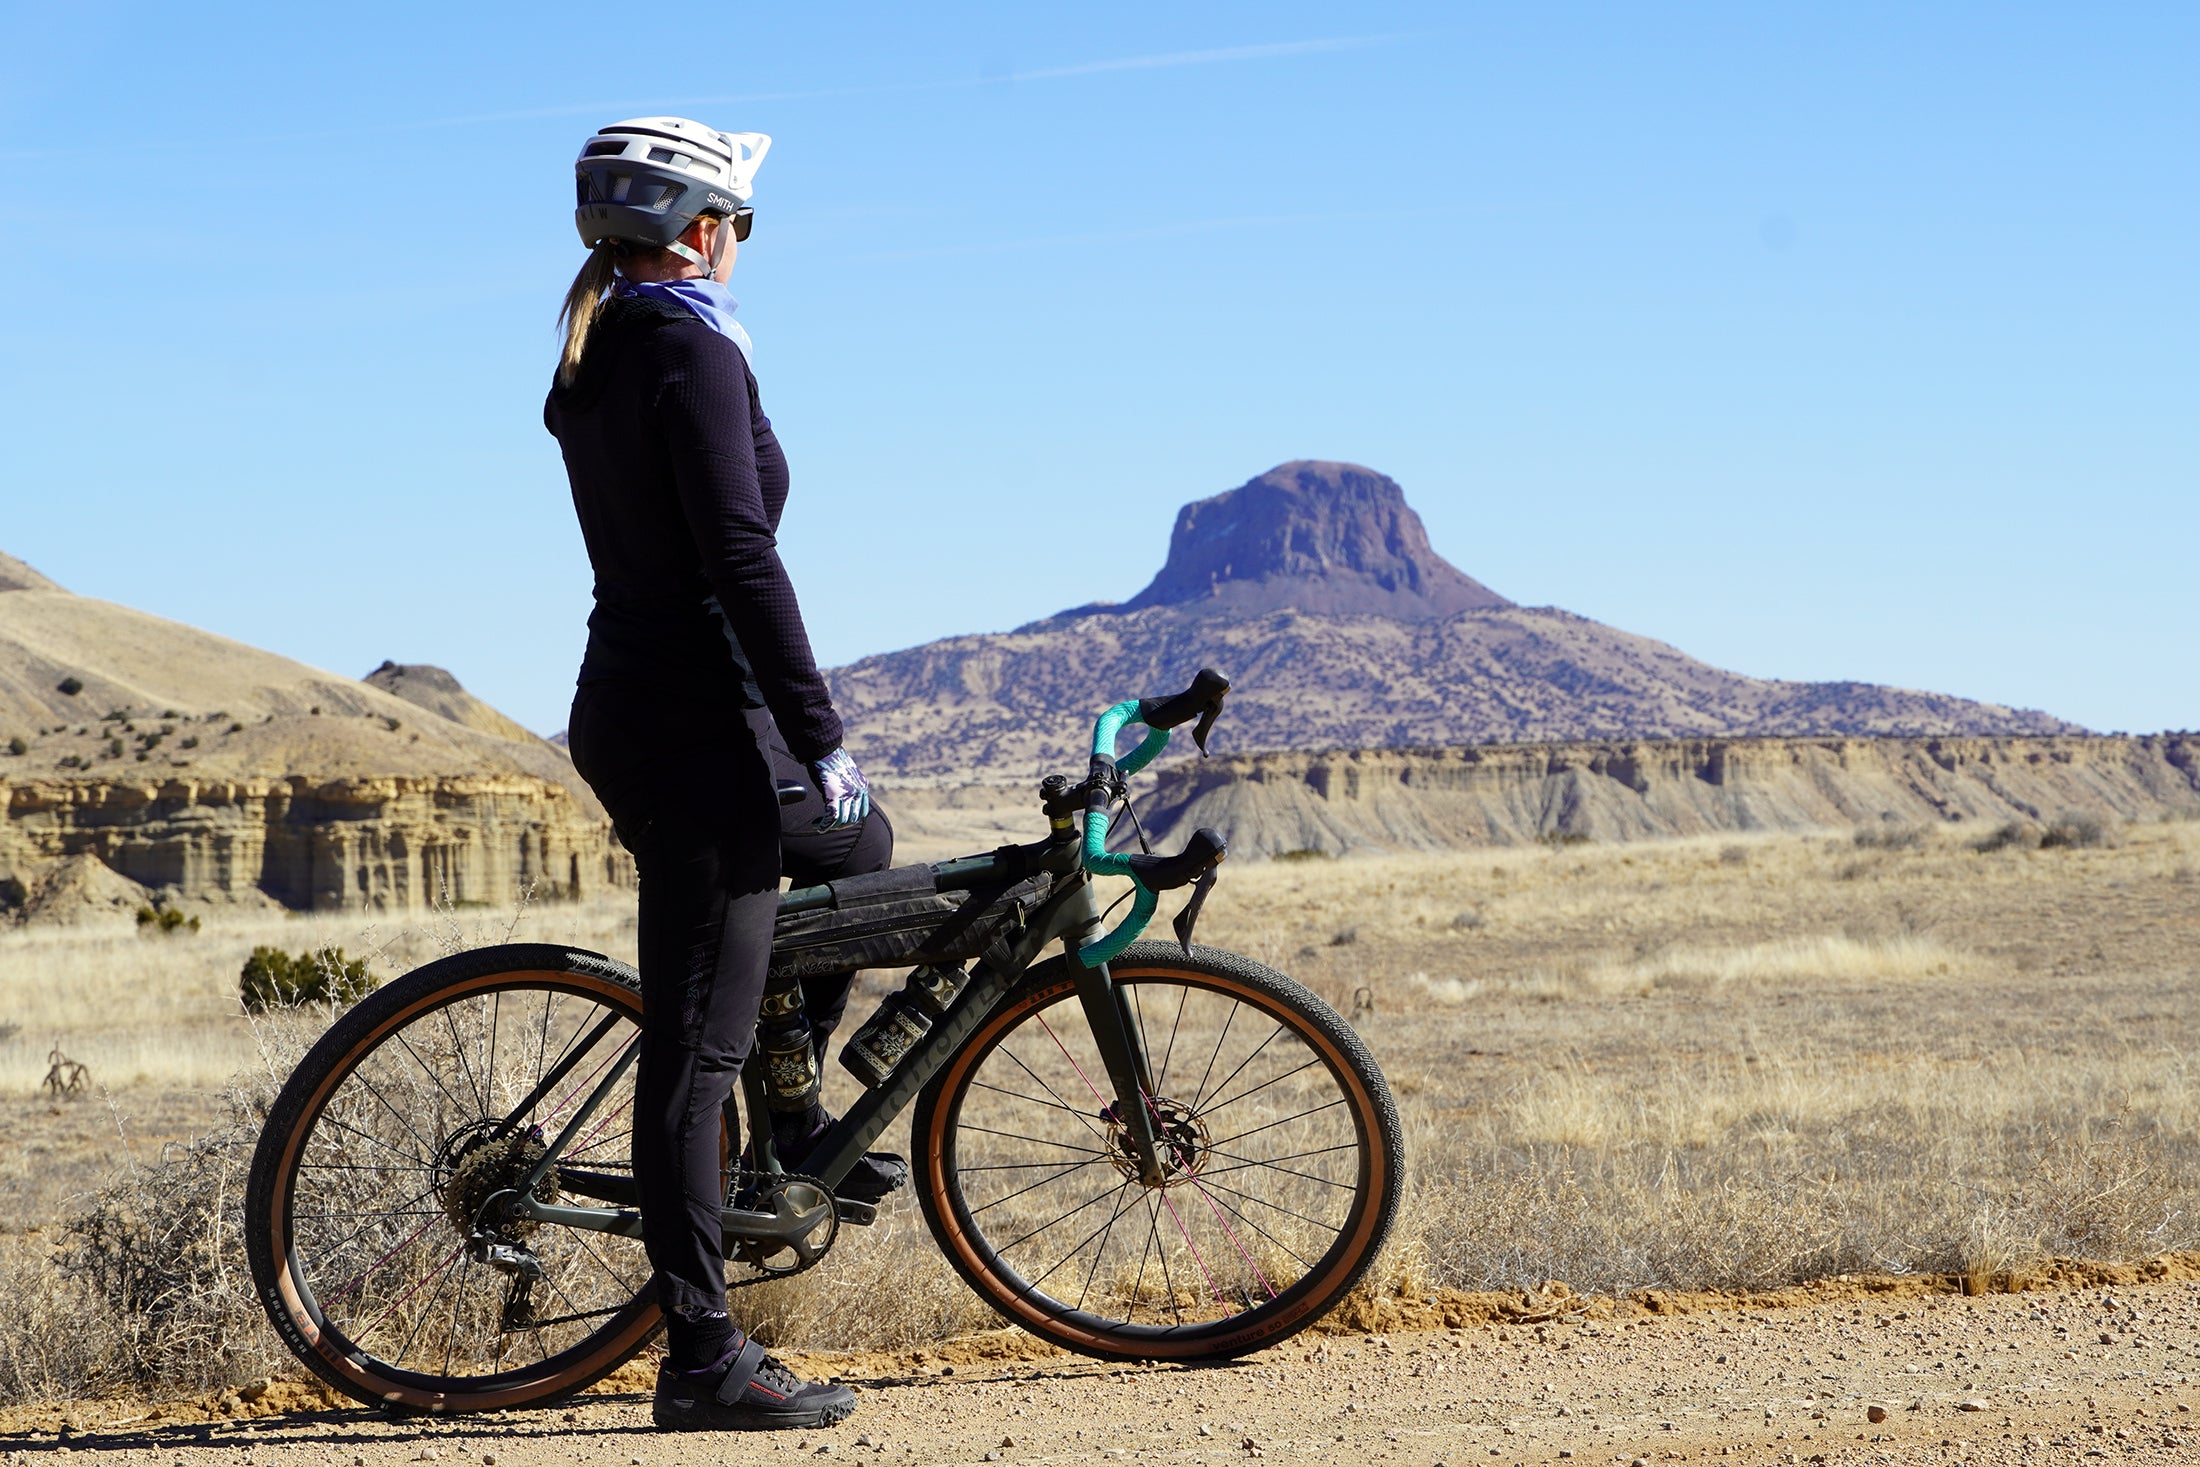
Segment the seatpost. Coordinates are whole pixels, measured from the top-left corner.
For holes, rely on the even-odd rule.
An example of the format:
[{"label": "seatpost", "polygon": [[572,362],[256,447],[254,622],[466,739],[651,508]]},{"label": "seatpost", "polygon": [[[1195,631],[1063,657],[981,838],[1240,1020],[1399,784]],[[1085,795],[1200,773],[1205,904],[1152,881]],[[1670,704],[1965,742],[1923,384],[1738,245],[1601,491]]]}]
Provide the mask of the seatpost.
[{"label": "seatpost", "polygon": [[1127,1134],[1143,1185],[1157,1188],[1166,1181],[1146,1098],[1151,1092],[1150,1065],[1142,1045],[1137,1024],[1106,962],[1086,968],[1078,961],[1078,948],[1101,933],[1104,918],[1088,876],[1071,914],[1073,920],[1064,944],[1074,972],[1078,997],[1115,1096],[1114,1115]]}]

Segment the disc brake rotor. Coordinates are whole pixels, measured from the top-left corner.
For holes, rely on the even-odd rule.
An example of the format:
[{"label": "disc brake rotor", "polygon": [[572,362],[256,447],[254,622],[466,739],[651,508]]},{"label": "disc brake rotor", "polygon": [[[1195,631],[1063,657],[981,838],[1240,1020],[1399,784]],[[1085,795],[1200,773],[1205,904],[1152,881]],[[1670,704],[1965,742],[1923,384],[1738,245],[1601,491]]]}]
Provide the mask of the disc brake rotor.
[{"label": "disc brake rotor", "polygon": [[[1210,1135],[1204,1122],[1186,1105],[1164,1097],[1152,1097],[1147,1101],[1150,1121],[1165,1177],[1164,1185],[1196,1176],[1204,1165],[1210,1149]],[[1109,1142],[1109,1162],[1125,1179],[1137,1179],[1141,1172],[1134,1140],[1112,1103],[1101,1112],[1100,1119],[1106,1124]]]}]

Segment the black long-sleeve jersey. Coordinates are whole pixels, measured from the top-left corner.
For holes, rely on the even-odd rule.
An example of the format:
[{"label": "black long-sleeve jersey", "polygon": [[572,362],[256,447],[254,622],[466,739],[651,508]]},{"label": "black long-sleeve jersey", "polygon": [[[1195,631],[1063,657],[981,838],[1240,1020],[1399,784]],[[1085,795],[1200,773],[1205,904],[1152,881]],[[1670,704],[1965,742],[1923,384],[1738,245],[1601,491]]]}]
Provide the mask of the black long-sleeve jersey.
[{"label": "black long-sleeve jersey", "polygon": [[579,681],[671,684],[741,698],[748,674],[795,757],[811,763],[840,746],[843,731],[809,644],[795,592],[776,549],[776,534],[790,485],[785,456],[761,407],[755,379],[736,344],[677,305],[643,298],[611,300],[592,332],[574,384],[551,388],[544,423],[560,444],[595,579],[595,607]]}]

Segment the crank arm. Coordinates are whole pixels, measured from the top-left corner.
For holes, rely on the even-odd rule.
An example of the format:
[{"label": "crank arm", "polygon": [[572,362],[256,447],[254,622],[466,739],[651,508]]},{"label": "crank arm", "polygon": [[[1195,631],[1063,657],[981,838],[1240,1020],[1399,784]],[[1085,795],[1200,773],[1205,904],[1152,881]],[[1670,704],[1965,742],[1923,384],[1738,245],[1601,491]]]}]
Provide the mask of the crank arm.
[{"label": "crank arm", "polygon": [[739,1239],[776,1242],[793,1246],[808,1238],[832,1214],[833,1204],[829,1199],[812,1208],[800,1209],[785,1193],[774,1197],[771,1211],[728,1207],[722,1211],[722,1230],[729,1243]]},{"label": "crank arm", "polygon": [[[790,1243],[813,1232],[826,1219],[828,1206],[800,1209],[783,1196],[775,1200],[772,1212],[729,1207],[722,1211],[722,1227],[727,1237]],[[589,1208],[542,1202],[529,1198],[512,1207],[511,1216],[560,1227],[635,1237],[641,1234],[640,1213],[630,1208]]]}]

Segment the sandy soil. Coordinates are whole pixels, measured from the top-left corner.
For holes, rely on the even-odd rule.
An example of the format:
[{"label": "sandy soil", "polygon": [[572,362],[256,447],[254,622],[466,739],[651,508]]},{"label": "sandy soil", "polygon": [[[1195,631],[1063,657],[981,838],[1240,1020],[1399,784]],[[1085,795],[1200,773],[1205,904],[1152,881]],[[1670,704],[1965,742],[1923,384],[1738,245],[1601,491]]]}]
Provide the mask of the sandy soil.
[{"label": "sandy soil", "polygon": [[[1030,1348],[1005,1335],[911,1356],[798,1356],[802,1367],[854,1383],[862,1400],[854,1418],[832,1430],[721,1438],[659,1436],[649,1425],[646,1361],[631,1366],[602,1393],[542,1413],[392,1422],[287,1383],[162,1408],[115,1403],[0,1415],[0,1449],[15,1463],[53,1452],[119,1462],[376,1464],[440,1460],[461,1467],[523,1467],[568,1462],[666,1466],[808,1457],[899,1463],[1314,1460],[1350,1462],[1631,1464],[1718,1459],[1738,1463],[2076,1462],[2091,1458],[2183,1464],[2200,1458],[2191,1374],[2200,1345],[2200,1258],[2154,1266],[2166,1279],[1972,1297],[1926,1293],[1927,1281],[1828,1284],[1767,1299],[1544,1300],[1514,1323],[1311,1336],[1229,1365],[1119,1368]],[[1463,1295],[1423,1314],[1453,1313],[1476,1302]]]}]

